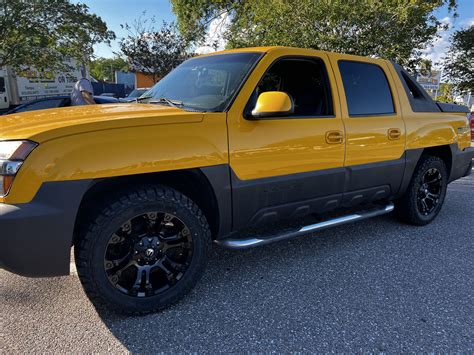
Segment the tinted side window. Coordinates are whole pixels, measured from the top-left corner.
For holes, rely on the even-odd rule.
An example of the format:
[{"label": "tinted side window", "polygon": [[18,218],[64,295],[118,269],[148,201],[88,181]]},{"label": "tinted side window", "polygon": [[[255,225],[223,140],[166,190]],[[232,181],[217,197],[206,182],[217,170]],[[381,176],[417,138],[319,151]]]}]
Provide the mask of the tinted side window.
[{"label": "tinted side window", "polygon": [[386,114],[390,114],[394,113],[394,109],[393,100],[388,81],[382,69],[377,65],[366,63],[350,61],[339,61],[338,65],[342,77],[349,113],[349,115],[358,116]]},{"label": "tinted side window", "polygon": [[4,93],[5,91],[5,81],[4,77],[0,77],[0,93]]},{"label": "tinted side window", "polygon": [[292,97],[295,107],[295,112],[293,116],[305,116],[309,117],[328,116],[333,115],[332,101],[326,69],[323,61],[319,59],[307,58],[289,58],[279,60],[273,64],[263,77],[254,92],[246,108],[251,110],[255,106],[257,98],[261,93],[269,91],[281,91],[285,92]]},{"label": "tinted side window", "polygon": [[46,109],[55,108],[59,107],[63,99],[51,99],[53,100],[48,100],[40,101],[25,105],[25,106],[20,108],[15,111],[17,112],[24,112],[38,110]]}]

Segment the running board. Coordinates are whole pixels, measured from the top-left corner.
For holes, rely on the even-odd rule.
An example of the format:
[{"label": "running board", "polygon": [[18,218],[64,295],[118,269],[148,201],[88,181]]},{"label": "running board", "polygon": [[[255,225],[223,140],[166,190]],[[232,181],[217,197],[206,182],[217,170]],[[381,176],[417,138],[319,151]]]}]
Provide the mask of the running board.
[{"label": "running board", "polygon": [[346,224],[349,223],[366,219],[390,213],[394,210],[394,205],[391,203],[380,208],[331,219],[310,225],[304,226],[299,229],[266,237],[249,237],[241,239],[235,238],[228,238],[216,241],[217,244],[223,247],[231,249],[244,249],[251,248],[279,241],[297,237],[308,233]]}]

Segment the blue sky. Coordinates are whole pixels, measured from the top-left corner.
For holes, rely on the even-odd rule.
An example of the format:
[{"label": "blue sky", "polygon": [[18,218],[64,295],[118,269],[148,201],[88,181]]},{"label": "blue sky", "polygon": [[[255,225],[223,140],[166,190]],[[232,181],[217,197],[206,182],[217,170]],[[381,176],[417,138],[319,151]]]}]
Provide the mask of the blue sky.
[{"label": "blue sky", "polygon": [[[118,38],[123,37],[127,34],[120,26],[121,24],[130,23],[139,18],[145,10],[147,17],[156,16],[158,22],[165,21],[170,22],[175,20],[175,16],[172,12],[169,0],[80,0],[75,2],[85,3],[90,9],[90,11],[101,17],[107,24],[110,30],[114,31]],[[114,52],[118,51],[117,41],[110,47],[104,44],[97,45],[94,49],[97,56],[108,57],[114,57]]]},{"label": "blue sky", "polygon": [[[106,22],[110,29],[114,31],[119,38],[125,35],[124,31],[120,28],[120,24],[131,23],[135,19],[139,18],[144,10],[150,16],[154,15],[159,21],[164,20],[168,22],[175,20],[175,16],[172,12],[169,0],[76,0],[76,2],[81,2],[87,4],[92,12],[97,14]],[[439,61],[446,49],[449,43],[449,36],[452,31],[461,27],[466,27],[474,22],[474,0],[459,0],[458,13],[460,17],[454,18],[452,13],[448,13],[447,8],[441,8],[435,12],[436,16],[444,22],[450,24],[451,30],[440,33],[441,37],[434,43],[434,47],[426,51],[426,56],[430,58],[435,62]],[[114,52],[119,50],[116,42],[110,47],[103,44],[95,46],[95,52],[96,56],[112,57]]]},{"label": "blue sky", "polygon": [[440,31],[440,36],[442,36],[435,41],[433,47],[426,50],[425,55],[432,60],[435,64],[440,61],[449,46],[449,38],[453,31],[458,29],[467,27],[474,24],[474,0],[458,0],[458,10],[457,8],[458,17],[454,18],[452,13],[449,13],[447,7],[440,8],[434,13],[441,22],[451,25],[449,31]]}]

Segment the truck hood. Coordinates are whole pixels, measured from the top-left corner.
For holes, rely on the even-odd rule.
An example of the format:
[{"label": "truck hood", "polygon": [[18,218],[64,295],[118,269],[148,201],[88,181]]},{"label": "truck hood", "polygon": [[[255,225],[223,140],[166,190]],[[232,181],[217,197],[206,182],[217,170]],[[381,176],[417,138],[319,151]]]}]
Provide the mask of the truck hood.
[{"label": "truck hood", "polygon": [[27,139],[40,143],[48,140],[65,136],[95,131],[128,127],[148,126],[167,124],[201,122],[204,114],[200,112],[189,112],[176,108],[162,105],[150,104],[131,104],[121,103],[119,104],[112,104],[80,106],[43,110],[0,116],[0,140]]}]

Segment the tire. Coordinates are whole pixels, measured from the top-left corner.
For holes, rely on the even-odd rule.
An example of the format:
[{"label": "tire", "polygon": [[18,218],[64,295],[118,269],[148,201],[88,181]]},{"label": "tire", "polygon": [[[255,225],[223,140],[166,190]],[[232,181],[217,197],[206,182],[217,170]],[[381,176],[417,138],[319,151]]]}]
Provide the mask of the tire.
[{"label": "tire", "polygon": [[211,234],[207,220],[197,205],[190,199],[174,189],[158,185],[145,185],[127,190],[105,201],[103,208],[91,218],[87,226],[80,226],[84,232],[76,246],[76,265],[81,282],[87,295],[97,309],[105,307],[119,313],[130,315],[139,315],[159,311],[178,301],[192,289],[202,276],[204,272],[211,244]]},{"label": "tire", "polygon": [[[410,183],[405,194],[400,200],[396,202],[396,215],[402,221],[410,224],[419,226],[426,225],[433,221],[441,210],[445,197],[447,188],[448,176],[446,166],[443,160],[438,157],[432,156],[422,156],[413,175]],[[429,184],[430,181],[437,181]],[[431,195],[427,197],[429,192]]]}]

